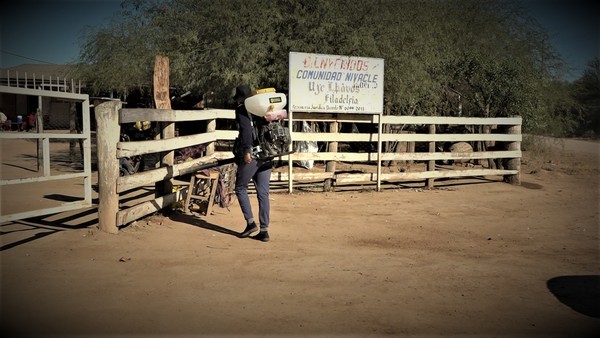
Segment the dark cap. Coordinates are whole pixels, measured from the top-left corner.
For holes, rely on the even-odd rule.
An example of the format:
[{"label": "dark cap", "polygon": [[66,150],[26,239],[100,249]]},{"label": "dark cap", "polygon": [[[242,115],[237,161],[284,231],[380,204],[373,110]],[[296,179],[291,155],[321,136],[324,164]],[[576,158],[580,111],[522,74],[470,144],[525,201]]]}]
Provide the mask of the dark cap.
[{"label": "dark cap", "polygon": [[236,92],[233,98],[236,100],[241,99],[245,99],[253,95],[252,94],[250,87],[246,85],[240,85],[236,88]]}]

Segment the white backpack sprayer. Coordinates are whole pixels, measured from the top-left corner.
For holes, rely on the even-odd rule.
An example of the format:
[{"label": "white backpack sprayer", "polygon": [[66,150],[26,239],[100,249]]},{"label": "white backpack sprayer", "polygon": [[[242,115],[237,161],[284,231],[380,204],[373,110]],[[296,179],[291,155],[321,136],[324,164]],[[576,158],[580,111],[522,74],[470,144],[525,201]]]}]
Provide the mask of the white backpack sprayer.
[{"label": "white backpack sprayer", "polygon": [[256,116],[263,117],[267,122],[257,126],[253,122],[253,132],[254,144],[252,150],[252,157],[258,159],[270,159],[294,153],[289,150],[291,139],[289,128],[284,126],[284,121],[287,117],[287,111],[283,108],[287,105],[287,100],[285,94],[276,92],[274,88],[257,89],[253,95],[245,100],[245,106],[248,112]]}]

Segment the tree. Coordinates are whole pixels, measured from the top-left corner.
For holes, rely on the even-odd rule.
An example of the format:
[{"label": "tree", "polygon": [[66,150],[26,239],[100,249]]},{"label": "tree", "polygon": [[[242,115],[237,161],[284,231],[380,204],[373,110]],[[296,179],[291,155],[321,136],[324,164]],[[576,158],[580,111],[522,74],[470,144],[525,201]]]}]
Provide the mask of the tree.
[{"label": "tree", "polygon": [[588,135],[597,137],[600,133],[600,58],[595,58],[589,62],[587,68],[581,78],[574,82],[572,86],[572,96],[577,101],[581,108],[581,120],[576,131],[578,135]]},{"label": "tree", "polygon": [[122,17],[114,18],[107,27],[95,29],[91,28],[84,32],[84,43],[81,49],[80,62],[76,69],[81,78],[85,79],[90,91],[95,94],[116,92],[125,95],[133,88],[149,89],[152,82],[153,61],[158,49],[151,38],[153,34],[142,12],[130,9],[123,5]]},{"label": "tree", "polygon": [[548,118],[544,110],[549,86],[555,81],[560,67],[560,59],[549,44],[546,34],[518,2],[466,0],[462,1],[328,0],[232,0],[224,1],[202,0],[127,0],[122,4],[124,9],[109,27],[89,34],[82,49],[81,58],[92,87],[97,90],[116,89],[125,93],[131,87],[150,86],[153,60],[156,53],[169,56],[171,64],[171,84],[180,88],[200,93],[211,93],[221,107],[230,103],[234,87],[243,82],[255,88],[271,86],[286,91],[288,79],[288,56],[290,51],[383,58],[385,62],[385,110],[392,114],[487,116],[524,116],[524,129],[539,130],[542,120]]}]

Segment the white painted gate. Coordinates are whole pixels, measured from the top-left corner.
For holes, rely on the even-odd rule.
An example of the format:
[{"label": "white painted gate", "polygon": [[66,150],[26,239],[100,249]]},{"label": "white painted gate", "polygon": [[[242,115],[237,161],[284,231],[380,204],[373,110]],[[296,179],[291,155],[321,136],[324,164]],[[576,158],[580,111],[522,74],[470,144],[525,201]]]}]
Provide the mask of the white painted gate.
[{"label": "white painted gate", "polygon": [[[24,97],[31,96],[39,97],[39,102],[46,97],[67,101],[81,103],[82,108],[81,133],[73,133],[69,130],[43,130],[43,123],[41,129],[33,132],[0,131],[0,142],[10,142],[10,140],[24,140],[37,141],[38,147],[38,163],[42,162],[36,174],[31,177],[6,179],[0,175],[0,188],[4,198],[17,197],[21,191],[20,186],[33,184],[41,185],[50,183],[55,184],[58,190],[65,181],[75,179],[82,179],[83,198],[72,201],[66,201],[57,206],[47,207],[31,210],[31,207],[35,208],[35,201],[31,201],[32,206],[26,211],[19,211],[0,209],[0,223],[63,212],[73,210],[91,207],[92,203],[91,137],[90,124],[90,106],[88,94],[83,94],[6,86],[0,86],[0,94],[5,93]],[[51,156],[50,145],[52,140],[60,140],[72,140],[81,141],[83,146],[82,159],[83,170],[77,172],[61,173],[51,169]],[[0,161],[5,162],[6,158],[0,153]],[[3,167],[6,163],[0,163]]]}]

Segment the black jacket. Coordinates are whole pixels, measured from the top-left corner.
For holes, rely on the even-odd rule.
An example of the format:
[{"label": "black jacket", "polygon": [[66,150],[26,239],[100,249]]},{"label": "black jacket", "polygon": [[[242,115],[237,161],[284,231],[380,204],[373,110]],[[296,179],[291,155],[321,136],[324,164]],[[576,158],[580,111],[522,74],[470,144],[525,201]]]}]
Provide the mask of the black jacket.
[{"label": "black jacket", "polygon": [[253,133],[253,128],[252,124],[251,119],[255,121],[255,126],[257,122],[256,120],[246,109],[244,104],[240,104],[235,110],[235,117],[238,127],[239,134],[238,137],[240,144],[240,148],[242,156],[247,153],[251,152],[251,148],[255,145]]}]

